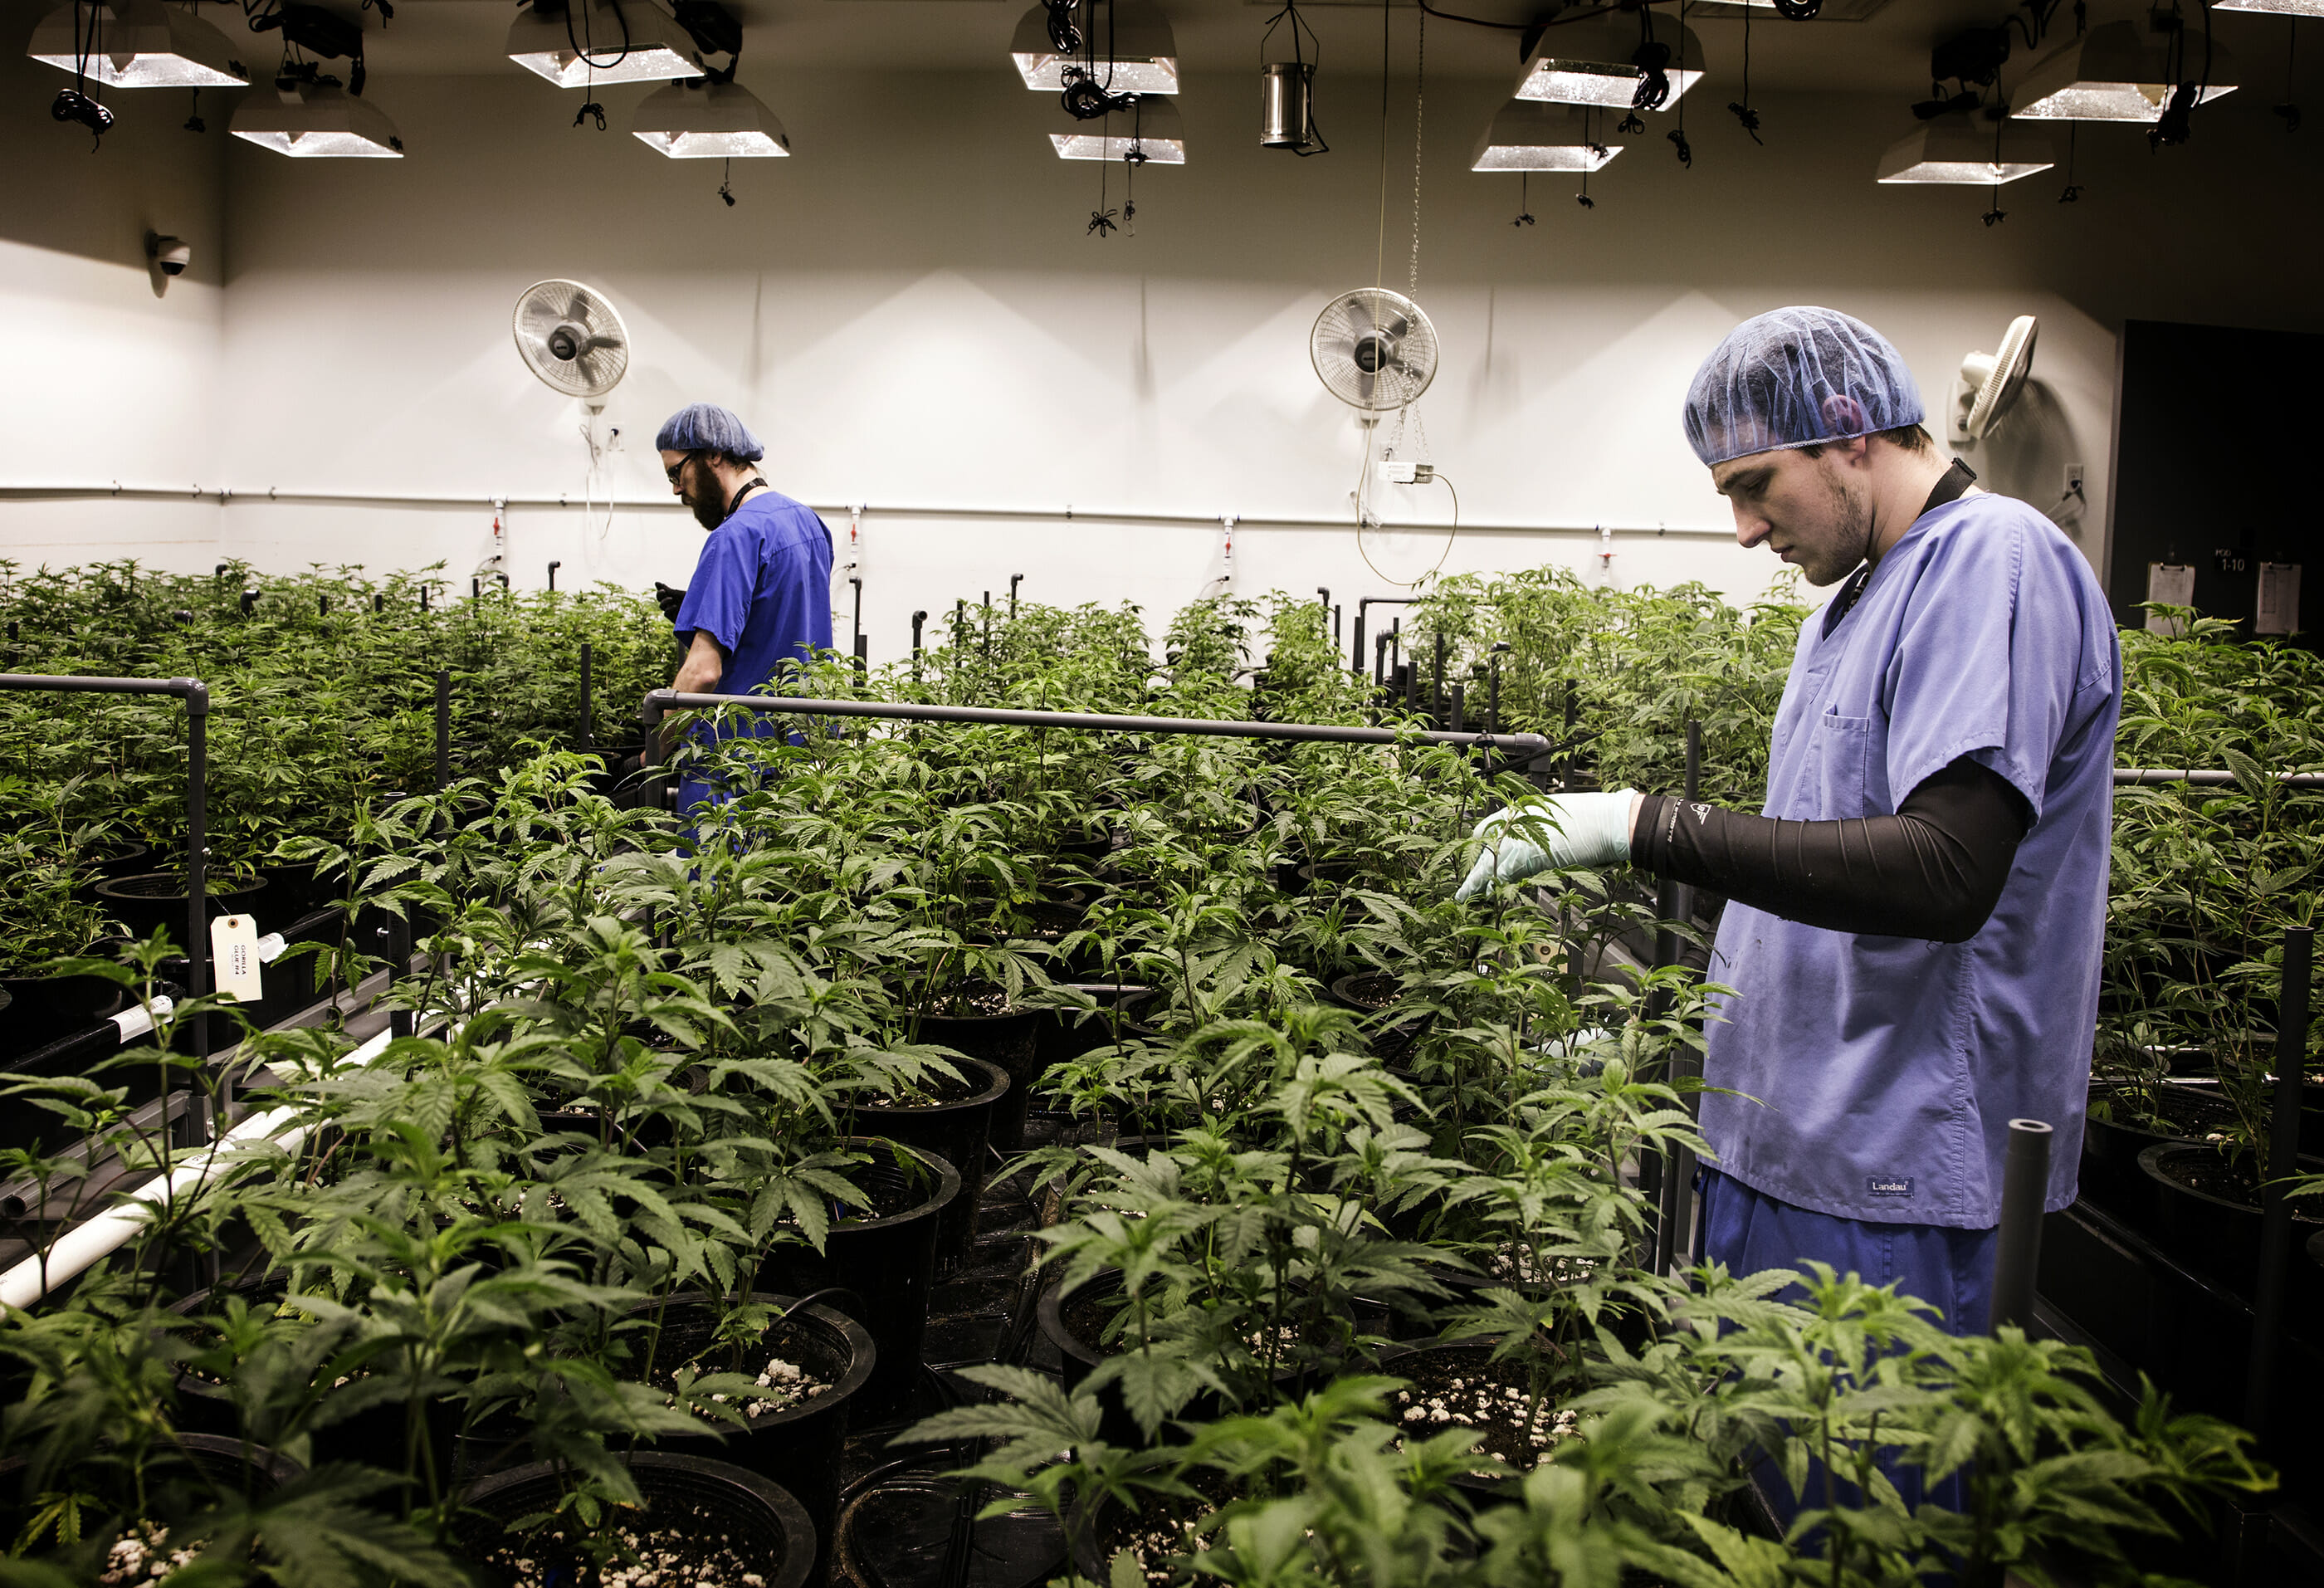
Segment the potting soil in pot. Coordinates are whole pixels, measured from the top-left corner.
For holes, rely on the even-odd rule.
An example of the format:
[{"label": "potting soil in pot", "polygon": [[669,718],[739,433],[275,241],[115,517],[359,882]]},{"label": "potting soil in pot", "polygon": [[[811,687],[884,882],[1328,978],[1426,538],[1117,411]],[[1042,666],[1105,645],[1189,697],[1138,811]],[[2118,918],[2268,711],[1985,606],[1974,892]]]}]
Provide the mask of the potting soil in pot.
[{"label": "potting soil in pot", "polygon": [[[1409,1438],[1422,1439],[1459,1426],[1479,1432],[1478,1451],[1522,1473],[1546,1459],[1552,1445],[1573,1432],[1578,1417],[1533,1395],[1522,1363],[1489,1362],[1483,1353],[1422,1352],[1395,1362],[1390,1371],[1410,1381],[1407,1389],[1397,1392],[1391,1402],[1397,1419]],[[1496,1470],[1487,1462],[1478,1470],[1489,1473]]]},{"label": "potting soil in pot", "polygon": [[592,1581],[608,1588],[763,1588],[779,1564],[762,1559],[763,1552],[720,1530],[717,1518],[706,1510],[692,1518],[672,1519],[665,1514],[677,1507],[667,1498],[657,1502],[652,1524],[617,1526],[591,1540],[601,1550],[610,1542],[619,1552],[598,1574],[589,1575],[580,1545],[561,1526],[507,1541],[483,1552],[480,1563],[510,1588],[569,1588],[577,1582]]}]

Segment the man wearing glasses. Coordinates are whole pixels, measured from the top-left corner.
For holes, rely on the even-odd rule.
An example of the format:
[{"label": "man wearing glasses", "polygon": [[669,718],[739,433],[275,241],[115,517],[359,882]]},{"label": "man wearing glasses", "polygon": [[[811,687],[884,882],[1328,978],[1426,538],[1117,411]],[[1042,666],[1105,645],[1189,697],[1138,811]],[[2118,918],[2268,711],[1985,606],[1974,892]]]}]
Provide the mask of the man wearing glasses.
[{"label": "man wearing glasses", "polygon": [[[676,637],[688,647],[672,684],[678,693],[747,694],[775,678],[785,663],[802,664],[833,643],[829,591],[834,545],[829,530],[811,509],[774,491],[755,468],[764,448],[734,414],[720,406],[698,403],[682,409],[663,425],[656,440],[670,485],[709,534],[674,619]],[[711,783],[696,776],[680,780],[678,808],[683,813],[719,794]],[[754,725],[760,737],[781,732],[778,720],[761,716]],[[721,729],[729,737],[753,732],[753,724]]]}]

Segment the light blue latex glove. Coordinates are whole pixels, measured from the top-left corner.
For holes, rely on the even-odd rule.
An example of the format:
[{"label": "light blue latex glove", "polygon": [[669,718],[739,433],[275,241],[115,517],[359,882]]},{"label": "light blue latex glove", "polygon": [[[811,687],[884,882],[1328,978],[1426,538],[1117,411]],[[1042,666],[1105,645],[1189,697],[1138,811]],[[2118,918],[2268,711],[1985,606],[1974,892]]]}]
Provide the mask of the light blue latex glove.
[{"label": "light blue latex glove", "polygon": [[[1484,845],[1454,898],[1466,901],[1494,883],[1519,881],[1548,869],[1623,864],[1630,856],[1630,821],[1637,791],[1624,789],[1611,792],[1555,795],[1490,814],[1478,824],[1471,836]],[[1540,841],[1511,827],[1512,824],[1540,834]]]}]

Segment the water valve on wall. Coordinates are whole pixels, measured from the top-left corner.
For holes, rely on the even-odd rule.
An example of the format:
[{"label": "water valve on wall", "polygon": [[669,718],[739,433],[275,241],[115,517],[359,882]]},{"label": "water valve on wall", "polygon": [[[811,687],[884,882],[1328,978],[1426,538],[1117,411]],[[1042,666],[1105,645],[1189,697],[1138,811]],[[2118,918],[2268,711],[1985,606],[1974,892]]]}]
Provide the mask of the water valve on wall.
[{"label": "water valve on wall", "polygon": [[1231,584],[1234,576],[1234,549],[1235,530],[1240,517],[1232,512],[1220,515],[1222,527],[1222,583]]}]

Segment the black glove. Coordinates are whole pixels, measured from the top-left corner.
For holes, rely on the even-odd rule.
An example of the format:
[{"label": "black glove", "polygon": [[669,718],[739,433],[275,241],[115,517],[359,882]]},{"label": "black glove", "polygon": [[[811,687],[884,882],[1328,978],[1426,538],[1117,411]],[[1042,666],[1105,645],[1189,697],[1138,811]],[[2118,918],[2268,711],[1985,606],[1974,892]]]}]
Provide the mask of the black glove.
[{"label": "black glove", "polygon": [[655,586],[656,599],[666,618],[675,624],[687,592],[685,587],[673,587],[656,580]]}]

